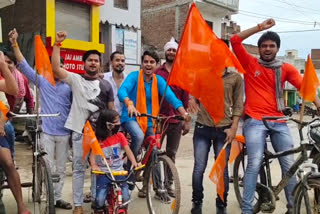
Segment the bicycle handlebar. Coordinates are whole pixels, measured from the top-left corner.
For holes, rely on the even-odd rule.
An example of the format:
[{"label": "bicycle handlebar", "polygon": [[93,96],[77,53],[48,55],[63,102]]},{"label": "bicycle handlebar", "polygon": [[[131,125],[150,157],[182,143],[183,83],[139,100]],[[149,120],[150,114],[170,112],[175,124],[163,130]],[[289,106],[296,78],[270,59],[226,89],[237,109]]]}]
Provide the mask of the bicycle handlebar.
[{"label": "bicycle handlebar", "polygon": [[154,116],[150,114],[141,113],[140,115],[136,116],[137,117],[147,117],[157,120],[163,120],[171,118],[174,119],[182,121],[185,119],[183,117],[179,115],[169,116]]},{"label": "bicycle handlebar", "polygon": [[130,170],[130,173],[127,173],[129,172],[124,170],[122,171],[113,171],[111,172],[113,176],[128,176],[124,179],[120,180],[114,180],[109,176],[110,174],[110,172],[98,171],[92,170],[92,173],[102,175],[106,175],[110,181],[111,180],[113,182],[119,183],[126,182],[131,176],[134,171],[137,171],[143,169],[145,166],[145,164],[144,164],[140,166]]},{"label": "bicycle handlebar", "polygon": [[[306,126],[313,123],[314,122],[318,120],[320,120],[319,118],[314,118],[313,120],[306,122],[308,121],[302,121],[295,119],[291,117],[281,116],[265,116],[267,117],[262,117],[263,124],[265,125],[267,129],[278,132],[274,129],[269,126],[267,122],[268,120],[281,121],[292,121],[296,123],[301,126],[301,129]],[[320,126],[320,124],[318,124],[314,126]],[[313,126],[312,128],[314,128]]]},{"label": "bicycle handlebar", "polygon": [[34,118],[39,116],[40,117],[56,117],[61,115],[60,111],[59,113],[51,114],[16,114],[12,112],[8,112],[7,115],[7,117],[14,118]]}]

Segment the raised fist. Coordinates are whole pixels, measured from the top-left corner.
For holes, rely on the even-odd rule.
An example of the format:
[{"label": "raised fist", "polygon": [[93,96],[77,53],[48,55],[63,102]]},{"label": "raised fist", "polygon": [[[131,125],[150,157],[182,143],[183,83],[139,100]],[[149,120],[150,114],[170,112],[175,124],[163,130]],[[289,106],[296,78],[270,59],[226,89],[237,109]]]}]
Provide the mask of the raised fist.
[{"label": "raised fist", "polygon": [[55,43],[59,43],[63,42],[66,38],[67,36],[66,32],[62,31],[60,31],[56,33],[56,36]]}]

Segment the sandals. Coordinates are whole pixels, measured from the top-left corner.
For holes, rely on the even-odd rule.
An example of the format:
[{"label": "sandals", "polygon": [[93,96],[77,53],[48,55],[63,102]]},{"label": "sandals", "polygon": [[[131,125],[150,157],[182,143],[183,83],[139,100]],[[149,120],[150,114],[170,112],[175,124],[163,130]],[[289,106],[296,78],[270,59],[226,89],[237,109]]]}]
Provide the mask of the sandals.
[{"label": "sandals", "polygon": [[56,203],[55,207],[63,209],[70,210],[72,209],[72,205],[70,203],[63,200],[57,200]]},{"label": "sandals", "polygon": [[84,198],[83,202],[86,203],[90,203],[92,199],[91,198],[91,193],[87,193],[84,197]]},{"label": "sandals", "polygon": [[146,198],[147,194],[146,191],[147,190],[143,188],[139,190],[138,195],[139,198]]}]

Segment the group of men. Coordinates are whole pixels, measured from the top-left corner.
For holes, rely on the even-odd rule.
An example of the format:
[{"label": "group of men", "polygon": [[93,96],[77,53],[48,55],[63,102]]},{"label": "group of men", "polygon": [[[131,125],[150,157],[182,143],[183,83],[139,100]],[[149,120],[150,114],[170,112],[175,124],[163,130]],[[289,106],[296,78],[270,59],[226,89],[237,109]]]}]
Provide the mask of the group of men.
[{"label": "group of men", "polygon": [[[57,118],[42,118],[43,133],[41,137],[41,144],[46,152],[53,173],[59,175],[60,181],[54,186],[56,207],[67,209],[72,209],[72,204],[61,199],[68,153],[68,141],[71,136],[73,153],[73,196],[74,214],[83,214],[84,195],[83,191],[86,166],[82,159],[82,130],[87,119],[94,124],[101,109],[115,109],[121,116],[121,127],[131,135],[131,149],[136,157],[144,137],[153,134],[152,121],[148,119],[135,119],[132,115],[146,112],[150,114],[162,114],[170,116],[180,114],[187,120],[183,122],[171,120],[165,134],[167,141],[166,153],[174,163],[181,136],[189,132],[190,126],[189,115],[186,110],[191,113],[198,113],[193,137],[194,155],[194,168],[192,176],[192,214],[202,214],[203,190],[203,177],[207,164],[209,151],[212,145],[216,158],[226,142],[230,143],[235,137],[237,131],[240,118],[244,116],[243,132],[245,137],[248,157],[248,166],[245,174],[242,213],[247,214],[254,212],[252,206],[258,173],[261,166],[266,135],[270,135],[272,144],[276,152],[287,150],[293,147],[293,142],[286,123],[269,123],[280,132],[269,132],[261,120],[261,116],[281,116],[284,108],[283,87],[286,80],[299,89],[301,84],[302,78],[298,71],[291,65],[280,61],[276,57],[280,47],[280,37],[274,32],[268,31],[261,36],[258,42],[260,58],[258,59],[248,54],[242,44],[243,40],[256,33],[271,28],[275,23],[273,19],[268,19],[260,24],[233,36],[230,41],[234,52],[246,72],[243,80],[240,74],[230,68],[226,68],[222,73],[224,88],[224,108],[225,118],[216,125],[208,112],[199,100],[177,87],[169,87],[165,94],[165,86],[173,64],[178,45],[173,38],[164,46],[166,62],[158,67],[159,58],[156,53],[149,51],[144,52],[142,59],[142,70],[128,74],[124,74],[125,62],[125,57],[123,53],[116,51],[110,55],[111,71],[104,74],[103,79],[99,74],[101,63],[101,54],[95,50],[88,51],[83,55],[84,69],[84,74],[80,75],[66,71],[60,63],[60,47],[66,36],[66,32],[57,32],[52,54],[52,65],[56,85],[52,86],[46,79],[38,75],[38,86],[40,90],[41,103],[41,112],[48,114],[60,112],[61,116]],[[18,203],[19,213],[27,213],[25,206],[22,201],[21,188],[11,182],[20,183],[18,175],[15,170],[11,171],[13,166],[5,145],[1,140],[0,155],[0,163],[7,175],[9,184]],[[10,41],[16,58],[18,68],[31,82],[35,82],[36,73],[28,64],[21,53],[17,42],[18,34],[14,28],[9,34]],[[9,93],[15,94],[17,89],[9,90],[12,79],[4,62],[2,53],[0,52],[0,69],[4,80],[0,80],[0,90]],[[216,213],[221,214],[227,213],[227,199],[229,187],[228,166],[224,170],[225,188],[224,199],[217,195],[216,204]],[[288,205],[288,213],[292,213],[292,192],[297,180],[293,177],[285,189]],[[279,159],[283,174],[287,172],[294,161],[292,154]],[[92,202],[95,197],[95,178],[92,176],[91,185]],[[145,188],[139,192],[139,197],[146,197]],[[245,87],[246,100],[243,106],[243,83]],[[162,95],[166,100],[160,108],[159,103]],[[230,144],[226,148],[228,161],[230,149]],[[320,107],[319,99],[315,98],[316,107]],[[4,135],[1,124],[0,125],[0,135]]]}]

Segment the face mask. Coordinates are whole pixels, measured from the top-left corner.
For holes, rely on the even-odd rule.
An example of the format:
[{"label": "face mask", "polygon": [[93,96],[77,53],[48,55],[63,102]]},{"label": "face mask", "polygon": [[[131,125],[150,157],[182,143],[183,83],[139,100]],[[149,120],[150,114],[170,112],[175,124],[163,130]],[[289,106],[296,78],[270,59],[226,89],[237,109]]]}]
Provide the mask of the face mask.
[{"label": "face mask", "polygon": [[111,130],[113,135],[118,133],[118,132],[120,128],[120,124],[118,125],[114,125],[113,129]]}]

